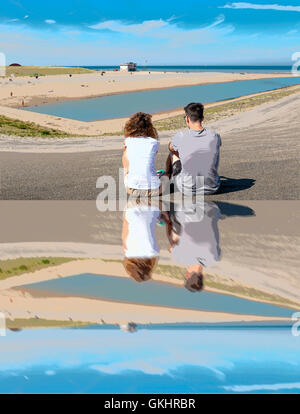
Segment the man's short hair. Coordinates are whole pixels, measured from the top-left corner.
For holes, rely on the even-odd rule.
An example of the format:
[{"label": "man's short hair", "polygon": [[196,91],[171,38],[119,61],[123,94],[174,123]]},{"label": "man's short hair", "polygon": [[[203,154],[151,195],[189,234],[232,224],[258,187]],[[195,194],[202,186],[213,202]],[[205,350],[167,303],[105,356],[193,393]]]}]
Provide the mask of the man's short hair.
[{"label": "man's short hair", "polygon": [[199,103],[191,103],[184,107],[184,109],[185,113],[192,122],[196,122],[200,121],[200,123],[203,119],[203,116],[204,108],[203,104]]},{"label": "man's short hair", "polygon": [[192,272],[189,277],[185,280],[185,284],[184,285],[186,289],[192,292],[197,292],[202,290],[203,288],[203,276],[202,272],[196,273],[197,272]]}]

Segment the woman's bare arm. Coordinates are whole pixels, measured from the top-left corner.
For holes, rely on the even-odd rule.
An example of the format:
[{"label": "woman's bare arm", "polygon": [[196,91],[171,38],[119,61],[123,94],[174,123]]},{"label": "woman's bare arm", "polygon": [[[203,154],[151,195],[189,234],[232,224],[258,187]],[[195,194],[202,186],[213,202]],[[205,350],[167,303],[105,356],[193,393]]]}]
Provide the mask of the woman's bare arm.
[{"label": "woman's bare arm", "polygon": [[128,174],[129,168],[129,162],[127,153],[127,149],[125,145],[124,146],[122,158],[122,163],[124,171],[124,175]]},{"label": "woman's bare arm", "polygon": [[123,245],[123,249],[125,250],[127,249],[127,245],[128,229],[128,223],[125,217],[123,219],[122,237]]}]

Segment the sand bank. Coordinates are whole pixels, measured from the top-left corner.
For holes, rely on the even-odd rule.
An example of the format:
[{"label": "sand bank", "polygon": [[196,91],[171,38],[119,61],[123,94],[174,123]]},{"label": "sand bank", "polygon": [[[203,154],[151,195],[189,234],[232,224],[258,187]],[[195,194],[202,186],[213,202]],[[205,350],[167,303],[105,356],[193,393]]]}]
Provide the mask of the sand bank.
[{"label": "sand bank", "polygon": [[0,79],[0,105],[21,108],[23,99],[25,106],[30,106],[45,103],[61,101],[69,99],[76,99],[102,96],[136,91],[157,89],[222,82],[226,82],[242,80],[289,77],[292,74],[244,73],[198,72],[191,73],[161,72],[144,72],[128,73],[108,71],[102,77],[100,73],[82,74],[74,75],[70,77],[67,75],[43,76],[38,79],[26,77],[21,77],[15,78],[11,81],[7,78]]},{"label": "sand bank", "polygon": [[[175,87],[244,80],[287,77],[293,75],[279,74],[252,74],[210,72],[196,73],[176,73],[170,72],[166,73],[154,72],[150,74],[143,72],[137,72],[132,75],[118,72],[108,72],[102,78],[98,73],[94,74],[75,75],[71,78],[64,75],[49,76],[34,80],[27,78],[16,78],[11,83],[7,80],[2,82],[0,90],[0,114],[23,121],[32,122],[45,127],[57,129],[70,134],[91,135],[95,136],[122,130],[127,118],[110,119],[101,121],[86,122],[20,110],[23,100],[26,106],[44,103],[61,101],[71,99],[78,99],[96,97],[115,94],[145,90],[170,88]],[[159,120],[178,115],[182,113],[182,108],[155,114],[153,120]]]},{"label": "sand bank", "polygon": [[110,324],[117,324],[129,322],[142,323],[197,323],[259,321],[283,321],[290,322],[289,318],[252,316],[252,315],[233,314],[218,312],[211,312],[190,310],[128,303],[113,302],[76,297],[33,297],[28,292],[23,293],[19,291],[6,291],[5,294],[0,291],[1,303],[1,308],[10,319],[29,319],[37,316],[40,319],[67,321],[71,320],[85,322],[101,323],[101,321]]}]

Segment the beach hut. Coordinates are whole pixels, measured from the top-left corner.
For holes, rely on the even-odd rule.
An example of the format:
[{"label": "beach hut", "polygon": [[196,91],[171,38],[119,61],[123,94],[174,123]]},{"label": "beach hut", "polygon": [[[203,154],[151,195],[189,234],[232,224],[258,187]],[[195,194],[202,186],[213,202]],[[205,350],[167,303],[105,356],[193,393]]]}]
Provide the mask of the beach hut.
[{"label": "beach hut", "polygon": [[133,62],[126,62],[128,63],[124,63],[120,65],[120,71],[123,71],[132,72],[137,70],[137,64]]}]

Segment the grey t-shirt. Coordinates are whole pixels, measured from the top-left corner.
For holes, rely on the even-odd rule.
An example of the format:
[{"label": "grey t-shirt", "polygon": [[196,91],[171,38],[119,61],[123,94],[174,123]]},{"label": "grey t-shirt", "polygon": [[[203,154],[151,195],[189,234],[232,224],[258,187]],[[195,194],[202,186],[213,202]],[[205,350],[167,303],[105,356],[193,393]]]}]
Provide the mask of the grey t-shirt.
[{"label": "grey t-shirt", "polygon": [[195,264],[201,264],[204,266],[211,266],[217,261],[219,261],[221,252],[219,244],[218,220],[222,217],[220,211],[217,205],[212,202],[204,202],[204,209],[198,207],[192,206],[181,211],[176,211],[175,214],[177,220],[181,225],[181,231],[179,243],[173,247],[172,254],[173,259],[177,262],[187,266]]},{"label": "grey t-shirt", "polygon": [[[216,192],[220,185],[220,179],[218,173],[219,158],[221,142],[220,136],[213,131],[205,129],[199,131],[188,129],[181,131],[174,136],[171,142],[173,149],[178,151],[182,166],[182,171],[174,178],[179,190],[185,194],[194,194],[200,192],[204,189],[204,193],[208,194]],[[195,178],[200,176],[204,177],[204,188],[200,179]]]}]

